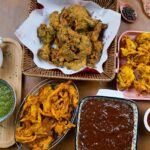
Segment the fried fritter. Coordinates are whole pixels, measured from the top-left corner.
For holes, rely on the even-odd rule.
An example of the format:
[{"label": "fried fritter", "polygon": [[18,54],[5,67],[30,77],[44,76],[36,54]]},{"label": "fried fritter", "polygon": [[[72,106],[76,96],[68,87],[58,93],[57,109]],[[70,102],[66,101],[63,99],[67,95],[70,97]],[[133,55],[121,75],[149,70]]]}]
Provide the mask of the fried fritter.
[{"label": "fried fritter", "polygon": [[49,61],[50,51],[50,49],[49,44],[47,44],[43,46],[38,52],[38,54],[40,57],[41,58],[44,60]]},{"label": "fried fritter", "polygon": [[[126,80],[128,77],[128,75],[124,73],[124,78],[122,74],[122,77],[123,79],[120,78],[120,76],[123,72],[122,67],[121,68],[118,76],[118,80],[119,89],[123,90],[128,88],[132,86],[133,85],[133,86],[139,93],[144,94],[150,93],[150,33],[142,33],[138,35],[137,35],[135,39],[136,40],[132,40],[128,37],[127,36],[122,39],[123,45],[123,47],[121,47],[121,52],[122,56],[126,58],[126,64],[131,67],[130,71],[130,73],[132,69],[132,74],[134,74],[135,78],[131,78],[135,81],[132,81],[133,84],[129,84],[125,83],[124,84],[123,86],[122,82],[123,84],[122,80]],[[129,80],[130,82],[131,77],[130,76]]]},{"label": "fried fritter", "polygon": [[93,50],[89,56],[88,55],[87,64],[88,66],[93,68],[96,63],[98,62],[102,51],[103,45],[101,41],[95,41],[97,42],[92,42],[93,44]]},{"label": "fried fritter", "polygon": [[77,108],[78,102],[78,97],[77,92],[75,88],[71,83],[71,81],[69,81],[65,83],[65,82],[55,85],[49,85],[49,84],[40,89],[39,92],[34,95],[29,95],[23,106],[20,116],[19,121],[19,123],[16,129],[16,135],[15,133],[16,141],[26,145],[28,147],[33,150],[48,150],[53,141],[55,140],[67,132],[68,129],[75,127],[71,120],[72,114],[74,109]]},{"label": "fried fritter", "polygon": [[48,27],[47,26],[46,24],[41,24],[39,28],[37,30],[37,34],[40,39],[41,40],[43,44],[51,44],[51,43],[54,39],[55,33],[56,33],[53,27],[52,26]]},{"label": "fried fritter", "polygon": [[75,68],[73,69],[75,70],[79,70],[79,69],[84,67],[86,64],[86,59],[82,59],[80,60],[76,60],[72,62],[67,63],[69,62],[65,62],[65,66],[69,69]]},{"label": "fried fritter", "polygon": [[118,85],[120,90],[123,90],[128,88],[132,86],[130,85],[132,85],[135,78],[134,73],[131,67],[126,65],[123,65],[120,69],[119,73],[118,74],[118,79],[117,79],[119,84]]},{"label": "fried fritter", "polygon": [[58,11],[54,11],[51,15],[50,13],[49,19],[50,23],[50,27],[51,26],[55,29],[53,30],[58,30],[59,28],[60,23],[59,20],[59,15]]},{"label": "fried fritter", "polygon": [[148,84],[145,80],[141,79],[137,81],[136,79],[134,82],[134,86],[137,91],[142,94],[145,94],[150,93],[150,81]]},{"label": "fried fritter", "polygon": [[59,67],[66,67],[73,70],[78,70],[86,66],[92,67],[94,68],[96,63],[99,61],[101,53],[103,48],[102,39],[101,37],[103,32],[107,27],[108,26],[104,24],[100,21],[92,18],[91,17],[87,10],[83,7],[79,5],[73,5],[67,8],[64,8],[60,14],[56,11],[49,15],[49,26],[48,28],[45,24],[41,24],[41,25],[38,29],[38,36],[45,46],[39,50],[39,54],[38,52],[40,58]]},{"label": "fried fritter", "polygon": [[97,41],[100,35],[102,28],[103,24],[100,22],[98,22],[94,28],[94,31],[92,32],[91,39],[93,42]]},{"label": "fried fritter", "polygon": [[122,43],[123,41],[125,46],[121,48],[121,53],[123,57],[130,56],[128,55],[136,54],[137,53],[136,48],[137,48],[137,44],[128,37],[126,36],[127,37],[123,38]]},{"label": "fried fritter", "polygon": [[146,41],[150,42],[150,33],[143,33],[139,34],[136,38],[136,42],[140,44],[147,42]]},{"label": "fried fritter", "polygon": [[64,24],[62,25],[70,26],[70,27],[75,29],[75,31],[79,31],[84,30],[82,31],[87,31],[90,26],[91,28],[95,26],[96,22],[96,20],[92,19],[89,14],[85,8],[79,5],[73,5],[66,9],[63,9],[61,14],[60,15],[60,23]]},{"label": "fried fritter", "polygon": [[135,88],[138,92],[143,94],[150,93],[150,66],[149,66],[145,64],[142,63],[138,65],[135,71],[136,77],[137,78],[134,82],[134,86]]}]

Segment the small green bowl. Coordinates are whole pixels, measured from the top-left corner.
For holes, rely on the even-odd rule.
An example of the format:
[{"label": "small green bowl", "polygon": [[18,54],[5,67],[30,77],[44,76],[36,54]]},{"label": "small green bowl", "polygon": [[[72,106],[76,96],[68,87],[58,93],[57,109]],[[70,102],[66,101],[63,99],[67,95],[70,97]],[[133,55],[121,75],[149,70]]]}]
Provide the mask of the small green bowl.
[{"label": "small green bowl", "polygon": [[[10,110],[7,114],[2,117],[0,117],[0,123],[7,119],[8,118],[12,115],[15,109],[16,103],[16,94],[12,87],[11,87],[7,81],[0,79],[0,84],[2,84],[8,87],[10,91],[11,93],[12,91],[13,97],[13,103]],[[1,98],[0,100],[1,102]]]}]

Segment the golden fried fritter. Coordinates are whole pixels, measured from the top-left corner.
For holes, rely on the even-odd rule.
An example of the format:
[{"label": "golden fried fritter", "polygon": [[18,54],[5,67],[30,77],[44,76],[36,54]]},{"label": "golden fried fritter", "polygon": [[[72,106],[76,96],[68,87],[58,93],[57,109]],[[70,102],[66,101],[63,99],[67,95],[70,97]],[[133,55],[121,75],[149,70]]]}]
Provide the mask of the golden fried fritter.
[{"label": "golden fried fritter", "polygon": [[150,66],[147,65],[143,63],[140,63],[137,67],[135,71],[136,79],[134,82],[134,86],[135,88],[138,92],[143,94],[150,93]]},{"label": "golden fried fritter", "polygon": [[123,57],[125,57],[132,54],[136,54],[137,53],[136,48],[137,48],[137,44],[128,37],[126,36],[123,40],[125,46],[121,48],[121,53]]},{"label": "golden fried fritter", "polygon": [[92,31],[91,39],[93,42],[97,41],[100,35],[101,29],[102,31],[102,25],[104,25],[100,22],[98,22],[95,27],[93,33]]},{"label": "golden fried fritter", "polygon": [[32,150],[48,150],[54,140],[55,140],[67,132],[68,129],[75,127],[71,120],[72,118],[73,111],[76,107],[77,109],[78,101],[78,97],[77,92],[75,88],[71,83],[71,81],[67,81],[69,82],[63,82],[55,85],[46,85],[43,87],[39,89],[35,95],[29,95],[23,106],[21,111],[21,115],[19,117],[19,121],[16,128],[16,132],[15,135],[16,141],[20,143],[25,145]]},{"label": "golden fried fritter", "polygon": [[43,44],[49,44],[54,40],[55,32],[54,28],[52,26],[48,27],[47,26],[46,24],[41,24],[39,28],[38,26],[37,33],[38,37],[39,37]]},{"label": "golden fried fritter", "polygon": [[95,41],[97,42],[92,42],[93,46],[93,49],[91,53],[88,57],[87,62],[87,66],[92,67],[92,69],[97,62],[98,62],[102,51],[103,45],[101,41]]},{"label": "golden fried fritter", "polygon": [[[91,17],[88,12],[85,8],[79,5],[73,5],[67,8],[64,8],[60,14],[56,11],[49,15],[49,26],[48,28],[45,24],[41,24],[37,32],[38,32],[38,36],[43,43],[44,45],[49,44],[50,45],[44,46],[39,51],[39,57],[51,63],[61,67],[66,67],[73,70],[78,70],[86,66],[95,67],[95,64],[99,61],[102,49],[103,49],[102,39],[101,37],[103,32],[107,26],[98,20],[91,18]],[[55,44],[55,47],[51,47],[54,46]]]},{"label": "golden fried fritter", "polygon": [[132,86],[130,85],[132,85],[135,78],[134,73],[131,67],[127,65],[123,65],[120,69],[119,73],[118,74],[118,79],[117,80],[119,84],[118,85],[120,90],[123,90],[128,88]]},{"label": "golden fried fritter", "polygon": [[38,52],[38,54],[40,57],[41,58],[46,61],[49,61],[50,51],[50,49],[49,44],[47,44],[43,46]]},{"label": "golden fried fritter", "polygon": [[58,11],[54,11],[51,15],[50,13],[49,19],[50,25],[51,26],[56,30],[60,29],[59,28],[59,23],[60,25],[59,19],[59,15]]},{"label": "golden fried fritter", "polygon": [[88,27],[94,27],[96,22],[96,20],[92,19],[85,8],[79,5],[73,5],[68,8],[66,9],[63,9],[60,15],[60,23],[66,26],[70,26],[70,27],[75,29],[76,31],[85,30],[83,31],[88,30]]},{"label": "golden fried fritter", "polygon": [[86,63],[86,58],[79,60],[75,60],[72,62],[67,63],[69,62],[65,62],[65,66],[69,69],[75,68],[74,69],[74,70],[78,70],[84,67],[85,67]]},{"label": "golden fried fritter", "polygon": [[[150,93],[150,33],[142,33],[138,35],[137,35],[135,39],[136,40],[131,40],[130,38],[126,36],[126,37],[122,39],[123,45],[123,47],[121,47],[122,56],[126,58],[127,61],[126,62],[129,67],[130,65],[130,73],[127,73],[133,76],[134,73],[135,78],[131,78],[135,80],[131,82],[134,84],[127,84],[126,82],[122,82],[122,80],[125,80],[129,78],[130,79],[127,74],[124,73],[124,77],[123,77],[122,73],[126,71],[125,70],[123,71],[121,66],[121,68],[118,77],[118,81],[119,89],[126,89],[132,86],[130,85],[134,85],[133,86],[139,93],[143,94]],[[122,75],[122,79],[119,77]],[[132,69],[132,74],[131,72]]]},{"label": "golden fried fritter", "polygon": [[149,41],[150,43],[150,33],[143,33],[139,34],[136,38],[136,42],[140,44],[145,43],[147,41]]}]

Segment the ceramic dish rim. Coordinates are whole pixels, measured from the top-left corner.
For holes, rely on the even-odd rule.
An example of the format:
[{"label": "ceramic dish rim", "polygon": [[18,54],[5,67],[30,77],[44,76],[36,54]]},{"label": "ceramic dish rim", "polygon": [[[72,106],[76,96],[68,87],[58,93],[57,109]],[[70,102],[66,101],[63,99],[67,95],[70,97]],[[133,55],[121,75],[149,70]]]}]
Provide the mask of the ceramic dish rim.
[{"label": "ceramic dish rim", "polygon": [[145,127],[146,128],[149,133],[150,131],[150,125],[148,123],[148,117],[150,114],[150,108],[149,108],[145,111],[144,115],[144,119],[143,120]]}]

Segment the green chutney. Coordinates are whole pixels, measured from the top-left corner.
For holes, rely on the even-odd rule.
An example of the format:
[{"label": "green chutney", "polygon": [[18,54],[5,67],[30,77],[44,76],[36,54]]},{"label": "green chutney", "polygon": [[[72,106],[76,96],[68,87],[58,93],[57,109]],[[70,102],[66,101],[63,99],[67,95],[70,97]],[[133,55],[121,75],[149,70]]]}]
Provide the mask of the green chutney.
[{"label": "green chutney", "polygon": [[2,118],[8,114],[11,110],[14,104],[14,95],[13,90],[8,86],[10,85],[7,85],[4,81],[0,80],[0,118]]}]

